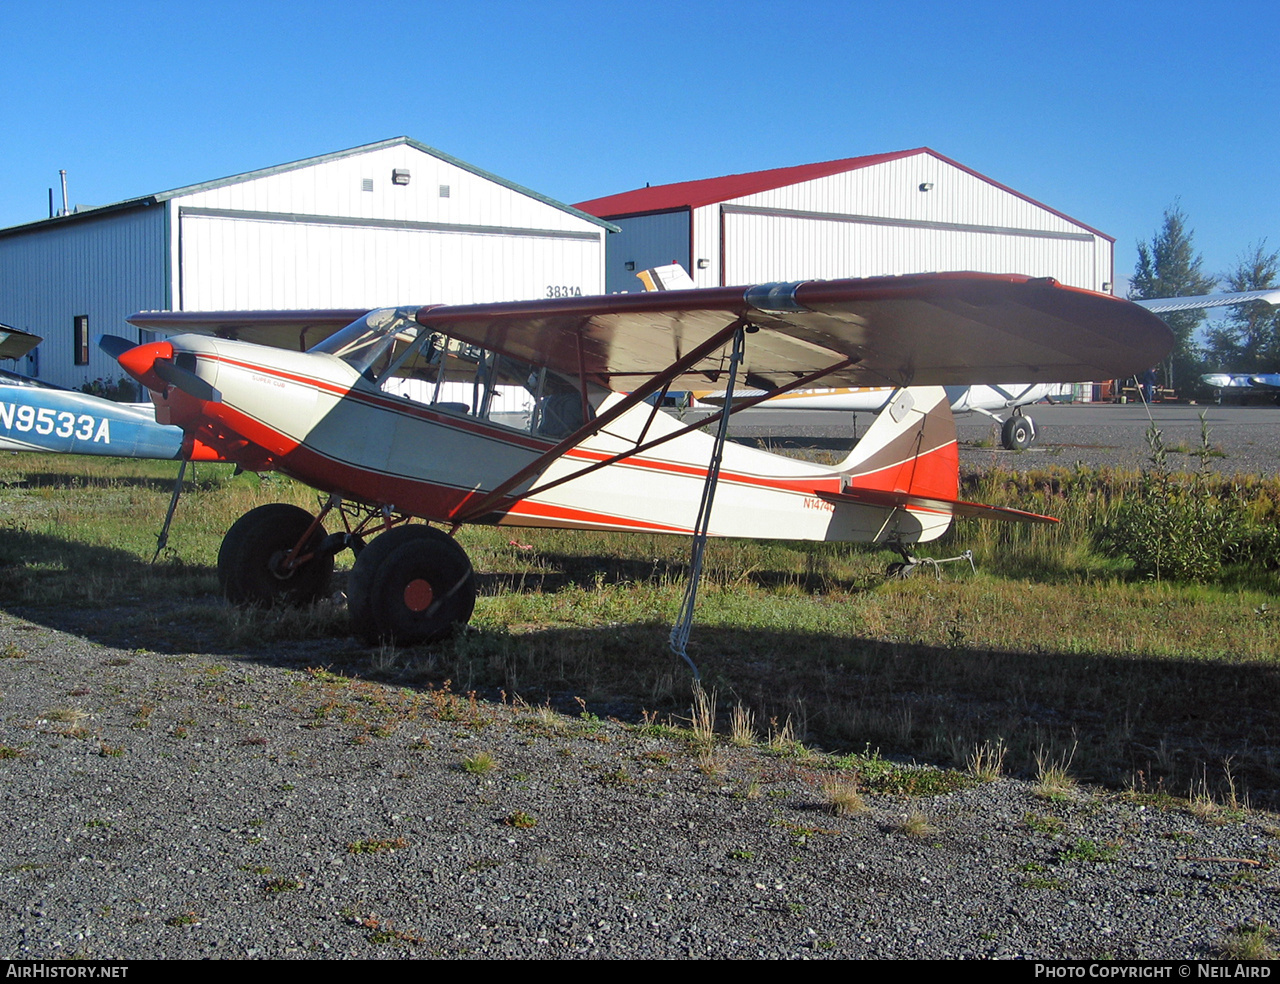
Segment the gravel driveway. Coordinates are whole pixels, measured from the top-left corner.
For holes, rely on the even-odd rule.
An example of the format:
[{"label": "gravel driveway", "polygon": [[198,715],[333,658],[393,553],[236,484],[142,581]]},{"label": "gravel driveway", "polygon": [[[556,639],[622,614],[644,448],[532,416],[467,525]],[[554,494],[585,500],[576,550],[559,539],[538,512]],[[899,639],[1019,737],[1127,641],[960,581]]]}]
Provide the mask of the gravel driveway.
[{"label": "gravel driveway", "polygon": [[931,797],[867,796],[865,813],[833,814],[821,786],[830,760],[721,745],[708,755],[671,730],[522,707],[517,703],[351,679],[372,657],[343,640],[220,655],[142,651],[111,635],[112,612],[0,613],[0,784],[5,820],[0,952],[16,958],[392,957],[1210,957],[1241,927],[1277,919],[1277,818],[1219,809],[1203,817],[1082,788],[1047,797],[1028,782],[1006,778]]}]

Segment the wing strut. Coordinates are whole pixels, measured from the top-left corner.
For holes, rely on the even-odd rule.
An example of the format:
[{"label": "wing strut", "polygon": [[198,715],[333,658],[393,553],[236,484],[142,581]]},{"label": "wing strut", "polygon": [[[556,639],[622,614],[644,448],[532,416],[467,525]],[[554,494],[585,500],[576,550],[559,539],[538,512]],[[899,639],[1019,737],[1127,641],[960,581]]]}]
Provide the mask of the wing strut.
[{"label": "wing strut", "polygon": [[668,367],[664,372],[657,374],[603,413],[589,420],[585,424],[474,502],[469,498],[460,503],[448,517],[455,524],[468,522],[486,514],[513,489],[530,477],[537,474],[567,451],[602,429],[729,341],[746,324],[739,318],[729,324]]},{"label": "wing strut", "polygon": [[[634,447],[593,463],[573,473],[529,489],[515,498],[521,499],[544,493],[558,486],[577,479],[599,469],[637,455],[696,430],[701,430],[728,417],[788,391],[806,386],[830,374],[857,362],[857,358],[849,358],[784,385],[732,404],[727,403],[723,408],[680,429],[645,443],[639,443]],[[643,437],[656,413],[656,407],[639,439],[643,442]]]},{"label": "wing strut", "polygon": [[[687,644],[691,630],[706,543],[708,538],[711,514],[724,448],[728,433],[729,413],[723,413],[719,421],[693,533],[689,576],[682,604],[669,638],[669,645],[673,653],[681,657],[692,670],[695,682],[700,682],[700,672],[687,653]],[[735,330],[728,372],[726,399],[732,406],[732,395],[738,369],[742,361],[745,343],[745,325]]]}]

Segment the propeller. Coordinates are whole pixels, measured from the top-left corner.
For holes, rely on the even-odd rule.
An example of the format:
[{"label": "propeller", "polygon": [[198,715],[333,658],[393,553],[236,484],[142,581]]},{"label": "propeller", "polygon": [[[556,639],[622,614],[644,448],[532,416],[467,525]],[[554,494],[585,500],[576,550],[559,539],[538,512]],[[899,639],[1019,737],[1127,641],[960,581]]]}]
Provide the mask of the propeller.
[{"label": "propeller", "polygon": [[[220,392],[190,369],[177,364],[172,344],[167,341],[154,342],[138,345],[117,336],[102,336],[98,344],[116,359],[124,369],[150,389],[161,390],[166,383],[199,400],[207,402],[222,402]],[[185,355],[194,365],[194,355]],[[182,358],[184,353],[179,353],[177,358]]]},{"label": "propeller", "polygon": [[119,336],[103,334],[98,337],[98,344],[101,349],[113,358],[118,360],[121,354],[137,346],[137,343]]},{"label": "propeller", "polygon": [[169,360],[157,359],[153,365],[153,370],[160,378],[197,399],[207,402],[221,402],[221,393],[201,377]]}]

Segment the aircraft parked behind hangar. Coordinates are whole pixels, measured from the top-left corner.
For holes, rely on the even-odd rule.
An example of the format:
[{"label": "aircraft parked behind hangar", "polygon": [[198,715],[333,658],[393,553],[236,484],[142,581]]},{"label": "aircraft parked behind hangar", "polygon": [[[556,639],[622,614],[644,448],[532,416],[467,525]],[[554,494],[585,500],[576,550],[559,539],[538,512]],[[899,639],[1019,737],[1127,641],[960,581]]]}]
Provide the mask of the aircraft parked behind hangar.
[{"label": "aircraft parked behind hangar", "polygon": [[[1036,383],[996,383],[985,385],[954,385],[946,387],[952,413],[980,413],[1001,425],[1001,442],[1009,450],[1025,450],[1037,437],[1034,420],[1023,409],[1047,398],[1058,388],[1056,383]],[[893,393],[893,387],[867,386],[852,388],[806,388],[772,398],[767,404],[770,409],[845,411],[879,413],[888,405]],[[1144,300],[1134,302],[1157,314],[1237,305],[1257,301],[1280,305],[1280,288],[1256,291]],[[636,273],[647,291],[680,290],[694,289],[694,281],[679,263],[674,263]],[[1266,377],[1234,377],[1242,382],[1214,382],[1206,375],[1203,381],[1215,387],[1264,386]],[[723,403],[723,392],[702,391],[693,393],[698,400],[716,405]],[[757,392],[747,389],[738,391],[739,400],[754,396]],[[1225,375],[1215,374],[1212,379],[1225,380]],[[1280,377],[1271,377],[1279,388]]]}]

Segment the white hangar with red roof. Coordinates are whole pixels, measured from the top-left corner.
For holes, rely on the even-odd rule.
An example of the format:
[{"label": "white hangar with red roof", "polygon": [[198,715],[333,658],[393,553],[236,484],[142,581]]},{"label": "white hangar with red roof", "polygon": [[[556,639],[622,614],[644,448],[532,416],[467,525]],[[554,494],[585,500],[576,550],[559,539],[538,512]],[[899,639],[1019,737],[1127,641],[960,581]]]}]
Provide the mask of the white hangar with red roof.
[{"label": "white hangar with red roof", "polygon": [[678,261],[700,287],[958,270],[1048,276],[1073,286],[1109,292],[1114,281],[1112,237],[927,148],[908,150],[643,188],[578,203],[576,208],[622,228],[607,239],[606,288],[611,292],[642,290],[636,272]]}]

